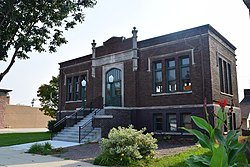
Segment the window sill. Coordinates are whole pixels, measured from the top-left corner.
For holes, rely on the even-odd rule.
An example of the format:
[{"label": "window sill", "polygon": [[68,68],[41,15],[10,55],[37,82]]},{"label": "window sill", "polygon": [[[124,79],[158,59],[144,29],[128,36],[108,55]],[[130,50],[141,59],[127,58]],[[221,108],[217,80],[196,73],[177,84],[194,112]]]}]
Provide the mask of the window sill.
[{"label": "window sill", "polygon": [[80,100],[76,100],[78,101],[67,101],[64,103],[78,103],[83,101]]},{"label": "window sill", "polygon": [[221,95],[230,96],[228,97],[233,97],[233,95],[232,94],[228,94],[223,92],[220,92]]},{"label": "window sill", "polygon": [[172,95],[185,94],[189,94],[193,92],[191,91],[183,91],[185,92],[180,92],[166,93],[155,93],[151,95],[153,96],[165,96]]}]

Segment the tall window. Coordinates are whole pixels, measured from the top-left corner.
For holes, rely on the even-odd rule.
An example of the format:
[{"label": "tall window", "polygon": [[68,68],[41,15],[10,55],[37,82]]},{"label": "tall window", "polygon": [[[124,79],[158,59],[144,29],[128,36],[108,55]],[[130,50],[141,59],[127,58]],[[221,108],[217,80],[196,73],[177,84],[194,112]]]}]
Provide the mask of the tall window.
[{"label": "tall window", "polygon": [[72,78],[70,77],[71,78],[67,78],[67,95],[66,99],[67,101],[71,101],[72,99]]},{"label": "tall window", "polygon": [[76,76],[74,78],[74,99],[75,101],[78,100],[79,94],[79,78],[80,77]]},{"label": "tall window", "polygon": [[166,127],[167,131],[177,131],[177,123],[176,114],[167,114],[167,125],[166,123],[167,127],[167,129]]},{"label": "tall window", "polygon": [[191,85],[190,74],[190,70],[189,63],[190,65],[189,58],[190,57],[183,57],[181,58],[180,59],[180,82],[181,86],[180,84],[181,91],[187,91],[191,90]]},{"label": "tall window", "polygon": [[224,60],[223,62],[224,72],[224,76],[225,86],[224,84],[225,88],[225,93],[228,93],[228,77],[227,68],[227,64]]},{"label": "tall window", "polygon": [[232,75],[231,77],[232,73],[231,64],[226,62],[226,61],[220,58],[219,59],[219,68],[220,84],[220,88],[221,92],[229,94],[233,94],[232,87]]},{"label": "tall window", "polygon": [[167,92],[175,92],[176,90],[176,75],[175,71],[176,73],[175,66],[175,60],[168,60],[166,61],[167,67],[166,65],[167,69],[166,68],[167,73],[166,71],[167,77],[166,77],[167,79]]},{"label": "tall window", "polygon": [[231,74],[232,76],[231,71],[231,64],[228,63],[228,75],[229,89],[229,94],[233,94],[232,87],[232,79]]},{"label": "tall window", "polygon": [[221,92],[224,92],[224,84],[223,71],[222,59],[220,57],[219,59],[219,68],[220,82],[220,88]]},{"label": "tall window", "polygon": [[[191,91],[192,87],[191,88],[191,83],[190,68],[191,70],[190,63],[190,59],[188,55],[184,55],[186,56],[182,56],[178,58],[180,59],[172,58],[165,60],[165,64],[164,65],[159,61],[153,62],[153,68],[152,66],[153,72],[153,93],[162,93],[163,91],[167,93],[181,92],[186,91]],[[164,78],[163,76],[164,73]],[[164,91],[163,89],[164,86]]]},{"label": "tall window", "polygon": [[162,126],[163,128],[163,121],[162,114],[153,114],[153,121],[154,127],[154,131],[162,131],[163,130]]},{"label": "tall window", "polygon": [[154,92],[157,93],[161,93],[162,91],[162,64],[161,62],[158,62],[154,63]]}]

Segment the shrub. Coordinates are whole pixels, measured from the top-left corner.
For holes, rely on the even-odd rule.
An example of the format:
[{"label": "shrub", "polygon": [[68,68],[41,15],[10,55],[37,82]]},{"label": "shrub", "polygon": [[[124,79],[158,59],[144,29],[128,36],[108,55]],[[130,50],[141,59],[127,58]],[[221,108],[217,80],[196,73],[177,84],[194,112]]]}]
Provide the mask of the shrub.
[{"label": "shrub", "polygon": [[226,120],[226,113],[224,110],[225,104],[226,106],[226,101],[224,101],[224,104],[220,103],[221,107],[218,112],[218,113],[213,115],[217,118],[215,127],[212,127],[210,123],[209,124],[208,113],[205,109],[206,120],[192,115],[192,119],[197,126],[207,132],[207,134],[204,134],[197,130],[193,129],[182,128],[193,134],[198,138],[199,142],[203,148],[207,148],[211,153],[207,155],[191,156],[187,159],[186,163],[191,167],[195,166],[210,167],[234,167],[247,166],[246,151],[246,142],[242,143],[238,143],[238,138],[242,133],[235,130],[230,130],[227,135],[228,136],[223,136],[221,129],[222,129]]},{"label": "shrub", "polygon": [[120,127],[111,129],[108,136],[108,139],[102,139],[100,143],[101,144],[102,154],[96,158],[94,164],[113,166],[117,165],[121,165],[123,166],[131,164],[135,162],[136,161],[143,159],[151,158],[153,157],[158,146],[156,145],[157,139],[153,138],[152,133],[148,133],[144,134],[144,133],[146,129],[144,128],[138,131],[139,130],[133,129],[132,125],[131,124],[128,128]]},{"label": "shrub", "polygon": [[48,128],[50,132],[54,132],[54,126],[56,122],[56,120],[52,120],[48,121]]},{"label": "shrub", "polygon": [[47,143],[41,144],[39,143],[33,144],[27,152],[30,153],[45,155],[51,154],[49,153],[52,151],[52,147],[50,143],[46,142]]}]

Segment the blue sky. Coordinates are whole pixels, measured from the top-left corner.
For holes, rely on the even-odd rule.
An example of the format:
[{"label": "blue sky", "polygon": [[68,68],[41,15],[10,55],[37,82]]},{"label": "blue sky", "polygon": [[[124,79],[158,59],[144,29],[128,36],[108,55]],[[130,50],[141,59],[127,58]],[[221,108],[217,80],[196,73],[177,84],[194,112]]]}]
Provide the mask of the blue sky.
[{"label": "blue sky", "polygon": [[[250,55],[249,47],[250,39],[250,20],[248,11],[242,0],[153,0],[98,0],[97,5],[92,9],[86,9],[85,12],[86,17],[84,23],[65,33],[69,43],[59,48],[57,52],[52,54],[46,53],[38,53],[34,52],[30,54],[30,60],[17,60],[13,67],[0,84],[0,88],[10,89],[13,90],[10,94],[11,98],[11,104],[31,105],[32,98],[36,98],[36,92],[41,84],[48,83],[52,76],[58,75],[59,71],[59,67],[58,63],[85,55],[91,53],[91,42],[95,39],[98,47],[108,39],[113,36],[118,36],[131,37],[132,28],[135,26],[138,31],[138,40],[142,40],[206,24],[210,24],[233,44],[237,47],[236,53],[237,57],[237,66],[238,84],[240,100],[243,98],[243,89],[250,88],[250,67],[249,69]],[[1,62],[0,71],[7,67],[7,63]],[[38,106],[40,102],[36,101],[34,105]]]}]

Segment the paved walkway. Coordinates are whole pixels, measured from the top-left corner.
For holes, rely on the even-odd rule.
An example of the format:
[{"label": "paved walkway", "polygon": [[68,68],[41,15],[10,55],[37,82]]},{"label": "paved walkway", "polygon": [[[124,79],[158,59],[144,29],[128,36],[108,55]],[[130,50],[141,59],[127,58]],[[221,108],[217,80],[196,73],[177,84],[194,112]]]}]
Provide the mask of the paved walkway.
[{"label": "paved walkway", "polygon": [[[45,156],[32,154],[25,153],[33,143],[27,143],[29,144],[24,144],[5,147],[0,147],[0,167],[98,167],[96,166],[86,162],[81,162],[73,160],[66,160],[48,155],[49,156]],[[37,142],[39,143],[50,142],[53,148],[66,147],[77,145],[80,145],[77,143],[67,142],[55,141],[47,140],[49,141]]]}]

